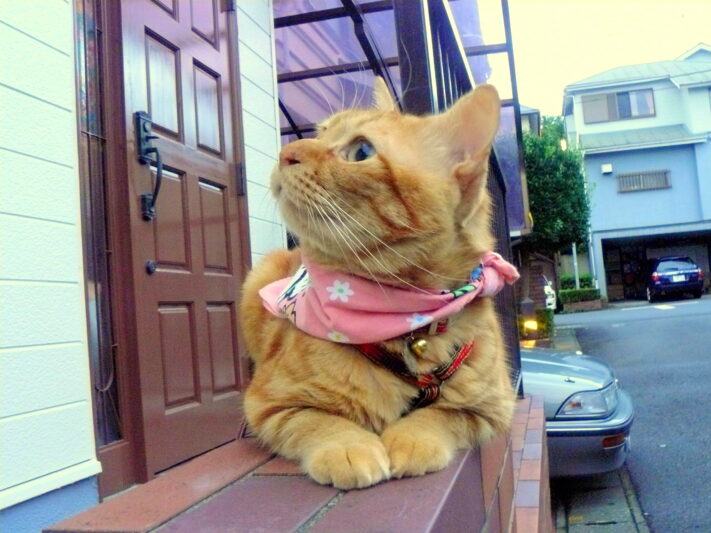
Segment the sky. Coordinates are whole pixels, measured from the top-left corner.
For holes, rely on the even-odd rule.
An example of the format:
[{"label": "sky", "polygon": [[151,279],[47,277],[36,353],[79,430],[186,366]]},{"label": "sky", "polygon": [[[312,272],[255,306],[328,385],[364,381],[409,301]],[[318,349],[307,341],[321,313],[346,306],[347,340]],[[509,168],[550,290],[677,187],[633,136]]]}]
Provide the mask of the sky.
[{"label": "sky", "polygon": [[[540,110],[543,115],[557,115],[561,113],[564,86],[618,66],[674,59],[701,42],[711,45],[711,0],[509,0],[510,17],[520,103]],[[500,0],[479,0],[481,9],[500,9]],[[501,28],[492,28],[487,45],[500,37]]]}]

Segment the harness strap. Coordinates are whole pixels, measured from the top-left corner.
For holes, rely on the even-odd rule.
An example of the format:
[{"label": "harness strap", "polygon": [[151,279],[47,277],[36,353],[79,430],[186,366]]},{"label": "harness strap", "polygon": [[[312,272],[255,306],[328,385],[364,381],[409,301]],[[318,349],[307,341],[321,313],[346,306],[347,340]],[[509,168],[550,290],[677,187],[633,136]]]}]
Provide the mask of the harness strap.
[{"label": "harness strap", "polygon": [[411,401],[411,409],[423,407],[431,404],[440,397],[442,384],[453,375],[470,353],[473,347],[473,343],[468,343],[461,347],[454,346],[455,353],[450,361],[437,367],[430,372],[422,373],[415,373],[411,372],[400,355],[390,351],[375,343],[355,345],[369,360],[389,370],[403,380],[419,389],[419,395]]}]

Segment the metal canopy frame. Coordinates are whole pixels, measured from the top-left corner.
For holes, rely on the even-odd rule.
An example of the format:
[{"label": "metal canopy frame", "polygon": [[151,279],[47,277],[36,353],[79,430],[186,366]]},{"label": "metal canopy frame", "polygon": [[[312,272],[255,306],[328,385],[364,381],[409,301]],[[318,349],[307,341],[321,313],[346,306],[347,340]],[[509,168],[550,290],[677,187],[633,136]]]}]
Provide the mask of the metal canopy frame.
[{"label": "metal canopy frame", "polygon": [[[352,0],[341,0],[342,7],[332,8],[274,18],[274,29],[293,27],[298,25],[349,17],[354,21],[355,33],[366,59],[362,61],[329,65],[323,67],[279,74],[276,80],[279,84],[367,70],[373,70],[374,74],[383,77],[394,95],[398,94],[392,81],[387,67],[400,66],[403,72],[410,73],[412,68],[418,69],[418,65],[408,65],[408,61],[400,62],[400,57],[409,58],[410,52],[402,47],[402,40],[397,41],[399,57],[383,57],[370,31],[364,14],[388,11],[397,12],[395,23],[398,34],[404,34],[412,29],[413,18],[422,24],[427,22],[424,16],[415,14],[421,10],[421,2],[417,0],[381,0],[359,3]],[[502,100],[502,107],[513,107],[515,111],[517,127],[520,130],[520,118],[509,17],[508,0],[501,0],[507,42],[487,45],[464,47],[461,43],[447,0],[430,0],[425,2],[428,7],[440,10],[448,14],[449,23],[448,28],[456,38],[459,47],[465,57],[507,53],[512,86],[512,98]],[[281,128],[281,135],[295,135],[299,138],[303,138],[305,134],[315,131],[315,123],[297,124],[281,100],[279,108],[290,126]],[[412,102],[419,101],[419,88],[410,86],[405,97],[410,98]],[[410,76],[402,75],[402,80],[411,79]],[[521,131],[516,131],[521,140]]]}]

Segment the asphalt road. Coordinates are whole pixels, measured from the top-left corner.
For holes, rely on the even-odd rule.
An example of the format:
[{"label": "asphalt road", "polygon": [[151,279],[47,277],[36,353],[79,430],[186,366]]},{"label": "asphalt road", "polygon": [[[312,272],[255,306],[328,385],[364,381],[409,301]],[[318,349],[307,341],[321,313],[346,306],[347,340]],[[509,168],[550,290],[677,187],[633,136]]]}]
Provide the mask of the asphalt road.
[{"label": "asphalt road", "polygon": [[651,304],[636,302],[601,311],[556,316],[556,326],[561,327],[574,327],[582,350],[605,360],[614,368],[622,386],[632,395],[638,413],[632,431],[632,452],[627,465],[643,511],[653,533],[711,533],[711,294],[699,299],[668,300]]}]

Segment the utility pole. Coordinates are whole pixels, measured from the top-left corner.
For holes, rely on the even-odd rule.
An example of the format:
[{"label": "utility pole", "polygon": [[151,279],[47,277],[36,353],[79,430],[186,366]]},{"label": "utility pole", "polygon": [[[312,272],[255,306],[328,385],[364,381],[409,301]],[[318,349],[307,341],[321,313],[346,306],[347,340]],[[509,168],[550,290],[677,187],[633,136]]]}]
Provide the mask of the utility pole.
[{"label": "utility pole", "polygon": [[580,289],[580,284],[578,266],[577,245],[574,241],[572,245],[573,264],[575,284],[575,289]]}]

